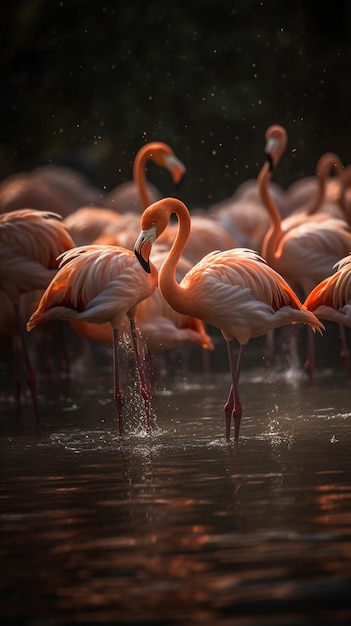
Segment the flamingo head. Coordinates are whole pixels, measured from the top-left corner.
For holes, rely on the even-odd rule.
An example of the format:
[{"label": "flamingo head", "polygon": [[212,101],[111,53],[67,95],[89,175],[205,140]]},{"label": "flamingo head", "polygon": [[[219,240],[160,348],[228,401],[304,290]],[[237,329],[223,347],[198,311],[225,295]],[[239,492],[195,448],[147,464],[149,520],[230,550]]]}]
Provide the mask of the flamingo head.
[{"label": "flamingo head", "polygon": [[278,163],[286,148],[287,142],[287,132],[282,126],[278,125],[271,125],[267,130],[265,135],[266,141],[265,154],[271,170],[272,172],[276,167]]},{"label": "flamingo head", "polygon": [[138,260],[143,268],[147,273],[151,273],[150,262],[150,257],[152,245],[156,238],[156,225],[152,224],[148,229],[142,229],[139,234],[134,246],[134,252]]},{"label": "flamingo head", "polygon": [[[178,212],[180,205],[183,206],[182,202],[174,198],[164,198],[152,204],[146,208],[141,217],[141,230],[134,246],[134,250],[135,254],[145,271],[150,272],[150,266],[149,259],[153,242],[163,233],[167,226],[173,212]],[[185,205],[183,209],[187,212]]]},{"label": "flamingo head", "polygon": [[160,142],[153,142],[149,144],[149,159],[155,162],[159,166],[168,170],[172,177],[173,181],[177,186],[182,180],[186,171],[184,164],[178,159],[171,148],[167,144]]}]

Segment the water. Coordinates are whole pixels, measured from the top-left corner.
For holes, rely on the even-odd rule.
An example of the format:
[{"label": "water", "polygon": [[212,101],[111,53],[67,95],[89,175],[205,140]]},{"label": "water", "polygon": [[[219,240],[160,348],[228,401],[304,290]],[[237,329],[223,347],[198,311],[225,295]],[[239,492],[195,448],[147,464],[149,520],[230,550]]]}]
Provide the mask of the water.
[{"label": "water", "polygon": [[155,427],[151,435],[145,432],[141,405],[130,391],[127,432],[122,438],[117,432],[111,400],[111,374],[108,367],[86,376],[84,369],[75,372],[72,382],[53,380],[41,390],[42,421],[38,431],[34,427],[28,398],[17,419],[12,396],[3,392],[1,398],[1,623],[46,626],[73,624],[151,624],[155,625],[234,624],[241,626],[351,624],[351,425],[350,384],[339,369],[318,371],[315,388],[311,389],[300,371],[279,371],[273,375],[244,365],[241,386],[244,414],[239,445],[225,442],[222,408],[229,384],[224,374],[214,374],[204,386],[200,376],[179,376],[163,385],[154,399]]}]

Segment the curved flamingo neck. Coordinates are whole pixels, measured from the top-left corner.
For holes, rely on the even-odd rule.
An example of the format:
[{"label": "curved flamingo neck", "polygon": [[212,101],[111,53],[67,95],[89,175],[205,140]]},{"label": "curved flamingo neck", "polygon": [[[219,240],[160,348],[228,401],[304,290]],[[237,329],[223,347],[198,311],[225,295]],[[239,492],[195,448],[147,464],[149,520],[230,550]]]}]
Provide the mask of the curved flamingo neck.
[{"label": "curved flamingo neck", "polygon": [[327,177],[333,169],[337,175],[342,171],[343,165],[338,156],[331,153],[327,153],[322,156],[317,164],[316,170],[317,188],[315,196],[310,205],[306,210],[306,215],[312,215],[316,213],[325,199]]},{"label": "curved flamingo neck", "polygon": [[133,165],[133,178],[137,187],[138,192],[141,202],[142,206],[142,210],[146,209],[152,202],[153,200],[149,193],[147,185],[146,172],[146,165],[148,161],[152,158],[152,153],[150,150],[149,146],[145,146],[144,149],[139,150],[135,158]]},{"label": "curved flamingo neck", "polygon": [[262,245],[262,249],[261,253],[268,263],[270,263],[270,259],[274,258],[278,245],[283,233],[281,223],[281,217],[279,211],[272,198],[269,191],[269,185],[272,175],[269,162],[266,162],[261,169],[257,179],[260,196],[263,203],[271,219],[271,225],[267,232]]},{"label": "curved flamingo neck", "polygon": [[178,226],[177,233],[170,250],[160,269],[158,278],[159,282],[159,287],[164,297],[175,310],[186,313],[186,304],[185,300],[187,295],[186,288],[179,285],[176,279],[176,271],[178,263],[189,238],[191,229],[191,222],[190,215],[185,205],[179,202],[174,206],[170,205],[170,214],[175,213],[178,220]]},{"label": "curved flamingo neck", "polygon": [[326,184],[326,179],[325,175],[319,173],[316,178],[317,180],[317,188],[316,193],[310,204],[306,209],[306,215],[314,215],[318,210],[321,206],[325,198]]}]

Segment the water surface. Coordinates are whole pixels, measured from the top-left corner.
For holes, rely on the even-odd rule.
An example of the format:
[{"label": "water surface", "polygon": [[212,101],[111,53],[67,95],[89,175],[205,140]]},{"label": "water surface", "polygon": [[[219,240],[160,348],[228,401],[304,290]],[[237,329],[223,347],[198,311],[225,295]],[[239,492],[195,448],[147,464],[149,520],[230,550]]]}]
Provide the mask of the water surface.
[{"label": "water surface", "polygon": [[225,442],[222,408],[229,382],[225,374],[214,374],[204,385],[200,376],[180,376],[161,385],[154,401],[154,428],[151,434],[145,432],[142,405],[132,389],[128,403],[126,435],[118,436],[111,399],[111,373],[108,367],[94,374],[77,376],[71,382],[52,380],[41,389],[42,421],[36,430],[28,398],[18,418],[11,393],[1,395],[1,602],[2,622],[44,626],[71,624],[237,624],[241,626],[351,624],[351,426],[350,383],[340,371],[319,371],[314,388],[310,388],[302,372],[288,371],[268,375],[265,371],[244,368],[241,385],[244,414],[239,445]]}]

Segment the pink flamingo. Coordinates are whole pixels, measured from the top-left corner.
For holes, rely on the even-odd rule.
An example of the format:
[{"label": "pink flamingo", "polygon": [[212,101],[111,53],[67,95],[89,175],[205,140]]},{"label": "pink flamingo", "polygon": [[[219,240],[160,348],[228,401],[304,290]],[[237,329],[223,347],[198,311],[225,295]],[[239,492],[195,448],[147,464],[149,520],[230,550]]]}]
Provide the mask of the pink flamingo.
[{"label": "pink flamingo", "polygon": [[[238,248],[208,254],[187,273],[179,284],[176,278],[176,268],[188,240],[191,230],[191,221],[188,209],[182,201],[172,198],[167,198],[153,204],[144,211],[141,220],[141,231],[135,245],[135,253],[146,272],[154,272],[148,261],[153,241],[161,235],[168,225],[171,214],[175,213],[178,219],[178,231],[170,251],[159,272],[159,288],[170,306],[180,313],[196,317],[220,329],[227,344],[232,383],[225,407],[226,439],[230,438],[231,418],[234,422],[234,440],[238,441],[242,409],[238,388],[238,383],[243,350],[251,337],[258,337],[277,327],[298,322],[306,323],[314,329],[324,328],[321,322],[303,306],[294,292],[282,277],[276,272],[254,251]],[[235,337],[240,345],[237,363],[235,365],[233,341]]]},{"label": "pink flamingo", "polygon": [[[301,211],[306,211],[311,214],[321,210],[335,216],[334,210],[337,205],[340,193],[340,182],[339,175],[343,169],[343,165],[339,156],[332,152],[328,152],[321,155],[317,162],[314,176],[308,176],[300,179],[290,185],[285,194],[286,206],[286,211],[283,216],[292,215]],[[335,177],[330,177],[330,173],[334,173]]]},{"label": "pink flamingo", "polygon": [[150,395],[145,379],[138,347],[135,325],[135,313],[138,303],[151,294],[157,285],[157,272],[156,267],[145,282],[143,273],[132,251],[115,246],[107,246],[89,245],[75,248],[60,256],[59,270],[42,296],[37,308],[27,323],[27,331],[48,320],[58,319],[65,320],[80,320],[99,324],[109,322],[113,332],[114,396],[120,432],[123,433],[123,409],[125,401],[119,384],[118,357],[119,329],[125,315],[129,318],[141,394],[145,403],[147,427],[150,428]]}]

